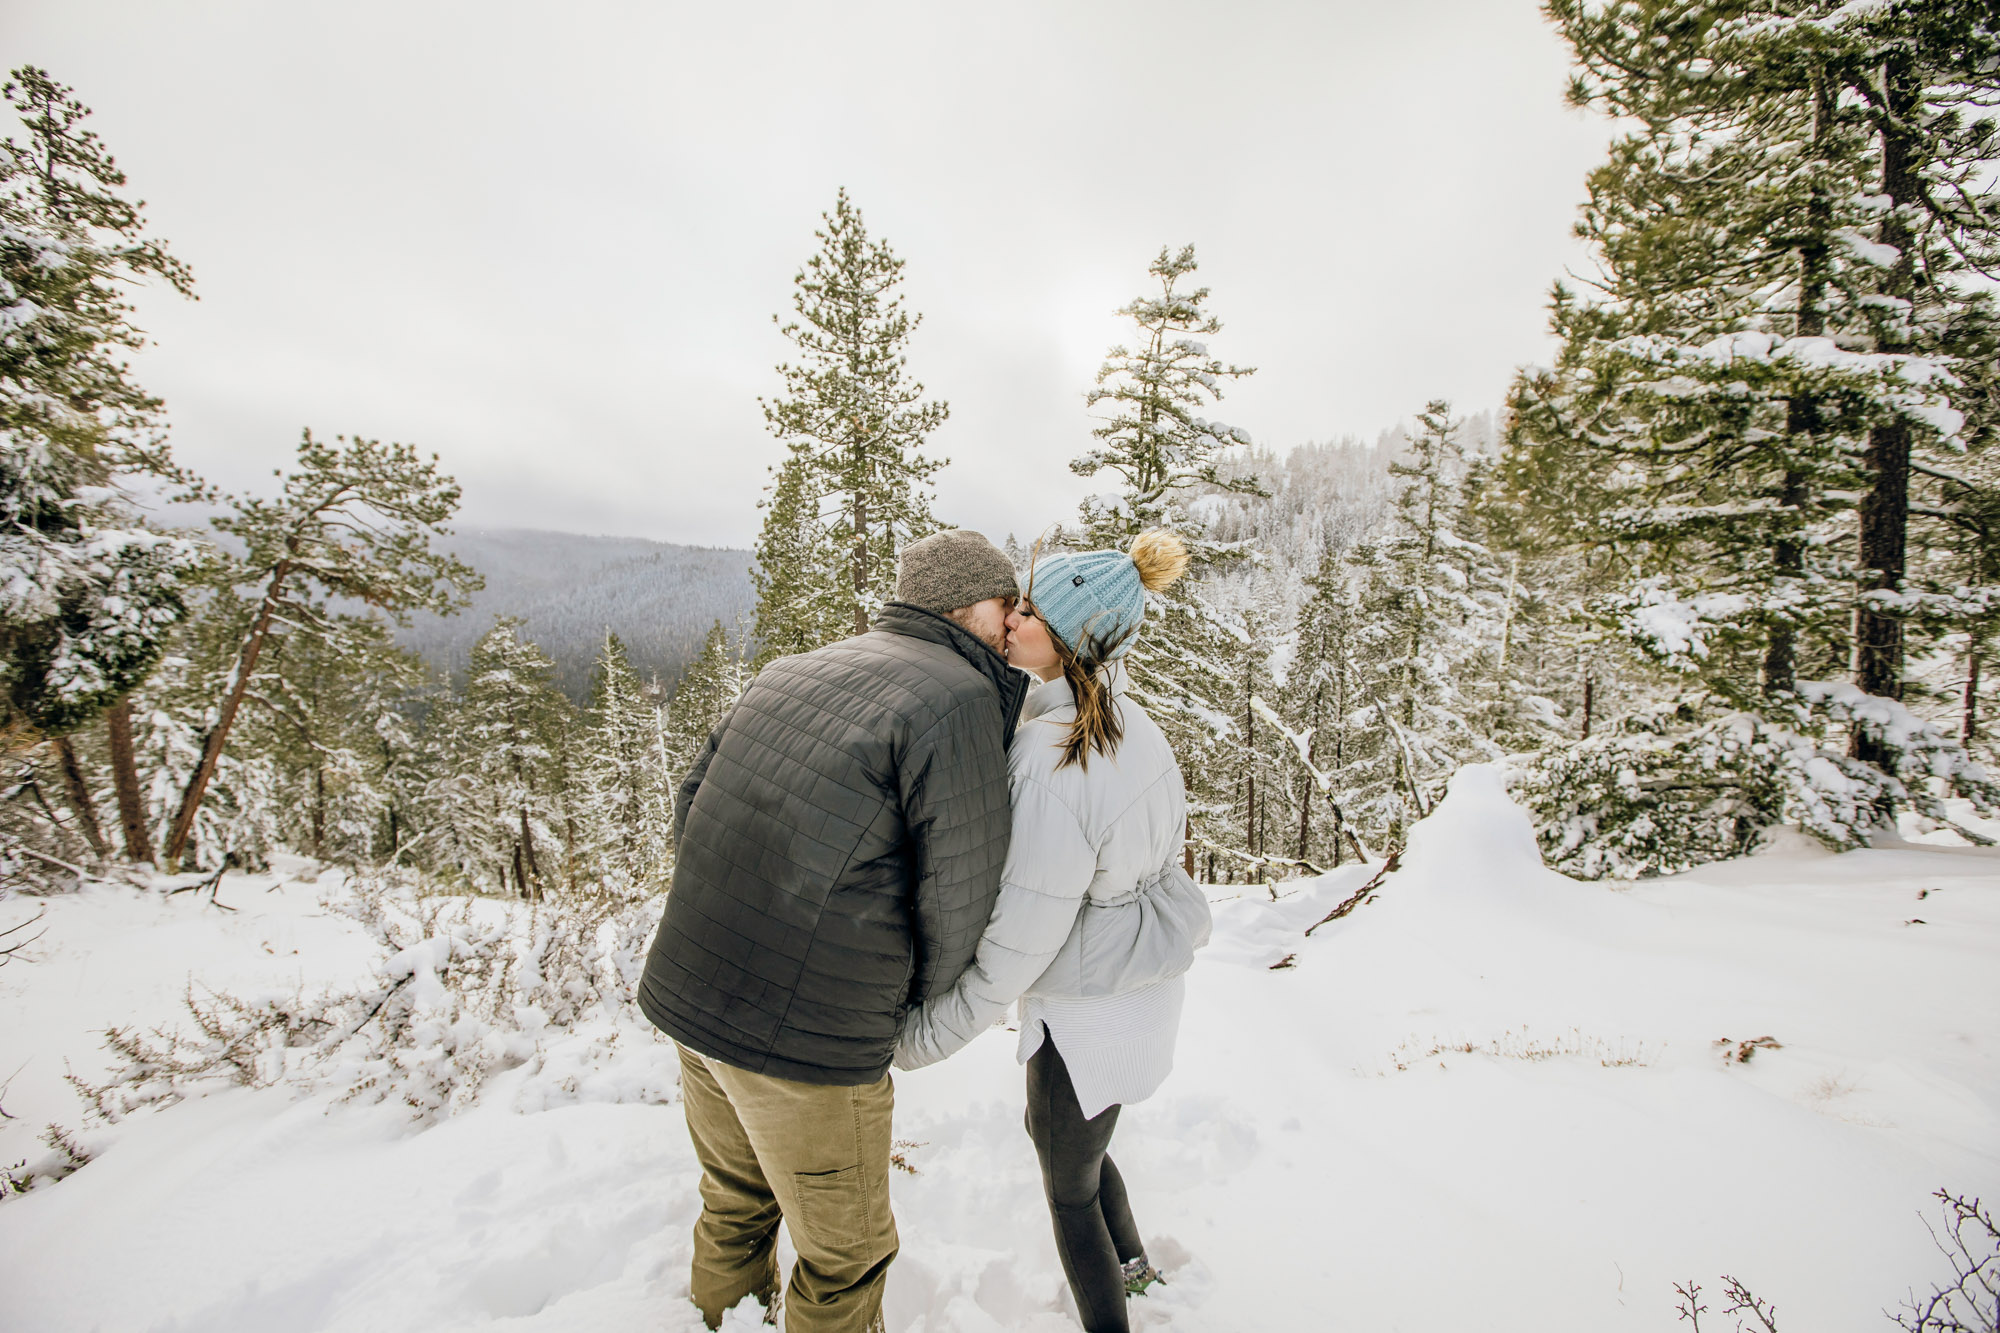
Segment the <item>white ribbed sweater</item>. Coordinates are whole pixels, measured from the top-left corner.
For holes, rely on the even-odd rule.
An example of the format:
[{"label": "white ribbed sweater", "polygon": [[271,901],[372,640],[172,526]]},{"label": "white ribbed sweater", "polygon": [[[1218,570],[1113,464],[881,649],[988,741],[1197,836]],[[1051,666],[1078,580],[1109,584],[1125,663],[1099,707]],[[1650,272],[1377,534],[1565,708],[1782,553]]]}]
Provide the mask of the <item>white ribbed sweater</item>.
[{"label": "white ribbed sweater", "polygon": [[1077,998],[1023,997],[1020,1003],[1020,1032],[1016,1058],[1024,1065],[1044,1041],[1044,1027],[1063,1057],[1085,1118],[1093,1118],[1112,1105],[1129,1105],[1150,1097],[1170,1074],[1185,990],[1185,977],[1176,977],[1132,991],[1107,997]]}]

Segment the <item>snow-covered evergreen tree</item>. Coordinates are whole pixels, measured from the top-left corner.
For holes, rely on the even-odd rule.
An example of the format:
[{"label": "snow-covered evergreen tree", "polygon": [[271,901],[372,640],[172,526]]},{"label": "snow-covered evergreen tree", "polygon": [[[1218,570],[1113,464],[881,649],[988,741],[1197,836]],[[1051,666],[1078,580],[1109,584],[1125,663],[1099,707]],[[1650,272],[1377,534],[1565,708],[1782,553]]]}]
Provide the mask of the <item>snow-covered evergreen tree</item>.
[{"label": "snow-covered evergreen tree", "polygon": [[817,236],[821,246],[795,278],[794,321],[781,326],[799,357],[779,367],[786,391],[763,405],[768,426],[788,451],[776,473],[757,550],[758,629],[762,661],[864,631],[877,608],[893,596],[898,551],[938,527],[930,511],[931,478],[946,460],[923,453],[925,438],[949,416],[944,401],[924,401],[924,385],[907,377],[906,344],[922,318],[906,311],[896,290],[904,263],[883,240],[869,238],[861,213],[842,189]]},{"label": "snow-covered evergreen tree", "polygon": [[483,832],[470,844],[480,852],[481,868],[523,898],[538,899],[559,885],[567,844],[558,831],[565,813],[561,753],[569,704],[548,684],[553,666],[534,644],[520,637],[518,621],[503,616],[474,646],[463,702],[452,719],[465,768],[449,777],[472,779],[471,806],[484,820]]},{"label": "snow-covered evergreen tree", "polygon": [[1500,750],[1483,732],[1471,688],[1494,678],[1496,639],[1503,623],[1507,586],[1493,553],[1466,536],[1465,460],[1448,403],[1433,400],[1419,417],[1407,459],[1391,462],[1390,471],[1402,484],[1383,538],[1358,550],[1361,692],[1377,726],[1371,748],[1344,771],[1354,821],[1389,842],[1399,843],[1408,824],[1425,815],[1441,790],[1440,782],[1463,762],[1496,757]]},{"label": "snow-covered evergreen tree", "polygon": [[372,861],[378,850],[391,855],[395,848],[393,767],[405,761],[412,742],[402,709],[423,680],[419,662],[391,642],[386,626],[373,616],[325,616],[322,633],[285,635],[274,643],[254,693],[250,721],[257,735],[247,748],[270,757],[278,771],[284,832],[290,845],[317,858],[354,864]]},{"label": "snow-covered evergreen tree", "polygon": [[1185,284],[1198,267],[1192,245],[1174,251],[1164,247],[1147,270],[1158,287],[1118,312],[1134,321],[1135,340],[1111,347],[1086,402],[1104,409],[1092,434],[1098,443],[1070,464],[1083,477],[1110,471],[1122,482],[1119,492],[1087,498],[1072,542],[1094,548],[1124,548],[1139,532],[1160,526],[1180,534],[1193,559],[1189,576],[1151,599],[1147,629],[1127,657],[1133,693],[1162,726],[1189,781],[1191,816],[1197,836],[1241,851],[1246,824],[1229,818],[1238,800],[1223,757],[1237,738],[1237,714],[1231,706],[1244,628],[1204,599],[1202,583],[1241,552],[1207,537],[1208,525],[1190,504],[1203,492],[1261,495],[1254,478],[1222,475],[1221,454],[1226,447],[1249,444],[1246,432],[1201,416],[1231,380],[1254,372],[1213,358],[1203,340],[1221,331],[1220,320],[1205,307],[1210,291]]},{"label": "snow-covered evergreen tree", "polygon": [[1230,365],[1211,355],[1204,339],[1222,331],[1220,320],[1205,307],[1210,289],[1185,287],[1182,281],[1198,270],[1193,246],[1175,252],[1165,247],[1147,268],[1159,291],[1136,298],[1117,313],[1134,321],[1136,344],[1111,347],[1085,400],[1090,407],[1109,404],[1091,433],[1099,443],[1072,462],[1072,471],[1087,478],[1111,470],[1123,483],[1118,493],[1086,499],[1082,514],[1085,540],[1096,547],[1121,545],[1143,530],[1162,527],[1199,538],[1205,525],[1197,521],[1187,506],[1204,487],[1245,494],[1262,493],[1254,479],[1222,475],[1221,451],[1251,442],[1246,432],[1199,415],[1221,398],[1224,383],[1254,373],[1254,368]]},{"label": "snow-covered evergreen tree", "polygon": [[415,756],[395,773],[397,803],[391,807],[400,825],[393,855],[397,864],[411,866],[447,882],[503,893],[510,891],[511,866],[505,849],[495,847],[494,806],[478,768],[477,746],[464,695],[441,691],[424,709]]},{"label": "snow-covered evergreen tree", "polygon": [[[1602,298],[1586,304],[1558,291],[1554,318],[1564,346],[1556,366],[1516,385],[1510,481],[1544,489],[1536,505],[1573,544],[1610,551],[1626,577],[1595,609],[1668,670],[1661,705],[1529,772],[1557,856],[1600,856],[1590,873],[1629,873],[1728,854],[1772,821],[1793,820],[1850,845],[1902,800],[1934,812],[1939,782],[1976,792],[1985,782],[1962,753],[1898,702],[1905,627],[1987,601],[1982,588],[1909,587],[1910,473],[1941,472],[1966,441],[1952,354],[1990,321],[1984,294],[1955,279],[1954,266],[1993,243],[1973,163],[1993,160],[1991,130],[1966,135],[1959,108],[1993,80],[1991,17],[1971,5],[1562,3],[1549,9],[1579,55],[1574,97],[1637,122],[1592,178],[1581,229],[1599,252]],[[1937,185],[1937,208],[1917,206],[1912,180]]]},{"label": "snow-covered evergreen tree", "polygon": [[[188,657],[170,654],[132,696],[137,770],[142,776],[147,823],[158,839],[171,825],[185,784],[202,761],[202,721],[212,695],[213,673]],[[189,830],[181,859],[184,869],[219,869],[230,859],[247,868],[260,868],[284,840],[278,801],[280,782],[277,766],[265,754],[224,754],[217,760],[210,782],[213,796],[203,802]]]},{"label": "snow-covered evergreen tree", "polygon": [[1225,624],[1231,634],[1222,642],[1225,692],[1220,698],[1232,726],[1222,748],[1227,805],[1202,821],[1205,828],[1216,822],[1235,835],[1227,841],[1253,859],[1251,879],[1271,879],[1267,859],[1288,857],[1286,833],[1292,823],[1291,793],[1284,780],[1284,738],[1273,722],[1271,700],[1277,696],[1277,682],[1273,670],[1273,650],[1281,636],[1283,611],[1251,590]]},{"label": "snow-covered evergreen tree", "polygon": [[587,881],[616,896],[640,896],[665,890],[670,878],[674,784],[665,748],[666,737],[660,709],[647,701],[618,637],[608,632],[598,658],[578,764],[578,788],[571,803],[585,832],[578,857]]},{"label": "snow-covered evergreen tree", "polygon": [[1498,623],[1490,625],[1480,673],[1463,685],[1474,730],[1505,752],[1531,751],[1570,734],[1581,724],[1581,675],[1591,667],[1593,642],[1579,635],[1562,568],[1556,561],[1530,559],[1524,552],[1504,550],[1505,526],[1494,522],[1497,461],[1493,454],[1467,451],[1457,528],[1461,540],[1455,562],[1470,589],[1484,586],[1490,600],[1498,604]]},{"label": "snow-covered evergreen tree", "polygon": [[755,548],[756,563],[751,574],[757,593],[758,663],[811,650],[850,633],[839,598],[837,573],[821,515],[824,480],[805,451],[794,449],[773,472],[773,481],[759,507],[765,511]]},{"label": "snow-covered evergreen tree", "polygon": [[156,278],[191,296],[191,276],[159,240],[146,236],[140,206],[120,194],[126,178],[83,122],[90,112],[40,68],[15,69],[3,92],[26,132],[0,144],[0,742],[9,750],[74,731],[144,679],[161,655],[167,630],[186,613],[184,582],[202,557],[197,543],[146,529],[118,488],[134,477],[189,483],[165,445],[161,404],[133,381],[124,354],[146,343],[130,319],[129,285]]},{"label": "snow-covered evergreen tree", "polygon": [[1380,725],[1370,718],[1362,688],[1360,588],[1346,551],[1328,543],[1306,585],[1311,594],[1299,614],[1293,655],[1280,702],[1280,715],[1269,720],[1288,744],[1283,763],[1295,824],[1290,856],[1297,861],[1338,867],[1354,849],[1354,839],[1348,814],[1348,785],[1342,775],[1380,742]]},{"label": "snow-covered evergreen tree", "polygon": [[460,495],[458,485],[410,446],[342,436],[328,445],[304,431],[293,471],[286,473],[277,499],[239,498],[213,525],[243,547],[231,575],[254,599],[205,730],[202,758],[189,777],[161,850],[167,867],[176,866],[210,780],[272,640],[294,634],[330,634],[334,628],[322,605],[328,596],[356,599],[401,621],[415,609],[451,614],[479,584],[477,574],[454,557],[432,548],[431,539],[445,536]]},{"label": "snow-covered evergreen tree", "polygon": [[741,695],[750,674],[739,647],[719,621],[711,629],[699,654],[682,675],[669,705],[665,744],[670,793],[677,789],[703,745]]}]

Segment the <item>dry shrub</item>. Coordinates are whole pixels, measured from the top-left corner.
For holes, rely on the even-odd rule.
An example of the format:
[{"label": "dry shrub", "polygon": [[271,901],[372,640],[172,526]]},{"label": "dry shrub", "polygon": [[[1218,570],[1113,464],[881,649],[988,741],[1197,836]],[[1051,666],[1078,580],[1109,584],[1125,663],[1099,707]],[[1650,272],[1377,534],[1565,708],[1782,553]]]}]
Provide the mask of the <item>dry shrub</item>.
[{"label": "dry shrub", "polygon": [[[304,1090],[336,1089],[340,1100],[401,1100],[423,1122],[471,1106],[492,1074],[538,1061],[547,1049],[590,1026],[592,1050],[610,1053],[623,1029],[644,1025],[631,1002],[659,904],[604,895],[569,895],[530,905],[467,897],[422,897],[409,887],[362,880],[347,898],[328,904],[359,921],[384,952],[372,983],[354,990],[239,995],[190,987],[185,1000],[196,1031],[111,1029],[105,1040],[122,1062],[102,1085],[73,1080],[97,1116],[113,1122],[141,1107],[168,1104],[214,1086],[264,1087],[287,1081]],[[639,1092],[657,1091],[657,1080],[641,1077]],[[569,1066],[591,1063],[572,1050]],[[563,1101],[560,1088],[543,1103]]]}]

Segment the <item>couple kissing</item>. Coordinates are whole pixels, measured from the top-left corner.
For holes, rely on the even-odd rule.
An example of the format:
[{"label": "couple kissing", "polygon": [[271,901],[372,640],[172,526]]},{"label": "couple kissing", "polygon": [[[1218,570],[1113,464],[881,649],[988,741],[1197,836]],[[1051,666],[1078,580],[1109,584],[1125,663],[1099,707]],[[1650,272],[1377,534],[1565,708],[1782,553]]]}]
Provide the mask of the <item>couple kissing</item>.
[{"label": "couple kissing", "polygon": [[780,1300],[775,1238],[782,1219],[799,1255],[781,1299],[791,1333],[879,1330],[886,1274],[899,1246],[888,1195],[894,1067],[912,1071],[950,1056],[1018,1004],[1028,1134],[1039,1158],[1059,1256],[1085,1330],[1124,1333],[1127,1296],[1159,1278],[1147,1261],[1109,1145],[1121,1107],[1150,1097],[1170,1071],[1187,969],[1210,931],[1207,901],[1181,868],[1186,811],[1183,777],[1161,730],[1126,694],[1122,660],[1144,627],[1148,593],[1171,585],[1188,563],[1181,541],[1165,531],[1142,532],[1126,549],[1055,553],[1035,559],[1024,591],[1008,558],[977,532],[948,529],[902,551],[896,593],[866,633],[767,665],[711,736],[677,792],[674,882],[641,980],[640,1007],[679,1046],[685,1119],[703,1175],[689,1294],[710,1329],[745,1295],[758,1298],[773,1323]]}]

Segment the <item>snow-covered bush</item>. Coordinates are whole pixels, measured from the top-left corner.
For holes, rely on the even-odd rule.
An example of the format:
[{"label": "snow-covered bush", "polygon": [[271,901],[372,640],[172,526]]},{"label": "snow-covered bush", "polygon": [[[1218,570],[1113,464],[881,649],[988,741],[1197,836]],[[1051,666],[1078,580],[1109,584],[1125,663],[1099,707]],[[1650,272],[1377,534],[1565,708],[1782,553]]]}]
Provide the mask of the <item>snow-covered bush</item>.
[{"label": "snow-covered bush", "polygon": [[491,1075],[528,1066],[518,1103],[529,1110],[580,1100],[664,1100],[674,1087],[673,1063],[631,1003],[660,903],[581,895],[528,904],[463,897],[419,897],[410,888],[363,881],[336,907],[363,924],[384,951],[371,983],[356,989],[309,995],[300,992],[241,995],[189,990],[187,1001],[197,1032],[112,1030],[105,1040],[124,1062],[101,1086],[78,1082],[95,1115],[114,1122],[134,1110],[233,1085],[260,1087],[286,1082],[304,1091],[333,1091],[343,1100],[402,1101],[422,1123],[453,1114],[476,1102]]},{"label": "snow-covered bush", "polygon": [[[1623,878],[1672,873],[1748,851],[1765,828],[1791,823],[1838,850],[1865,846],[1892,805],[1905,805],[1949,825],[1942,797],[1961,794],[1990,809],[2000,790],[1960,746],[1895,701],[1863,695],[1846,685],[1800,682],[1794,726],[1742,710],[1702,717],[1712,700],[1698,699],[1627,719],[1617,730],[1518,760],[1510,778],[1518,798],[1532,810],[1548,865],[1577,879]],[[1853,759],[1842,748],[1848,726],[1864,726],[1881,741],[1891,760],[1891,771]]]},{"label": "snow-covered bush", "polygon": [[0,1169],[0,1202],[61,1181],[90,1162],[93,1156],[70,1131],[54,1123],[47,1126],[40,1138],[47,1150],[38,1156],[26,1158]]}]

